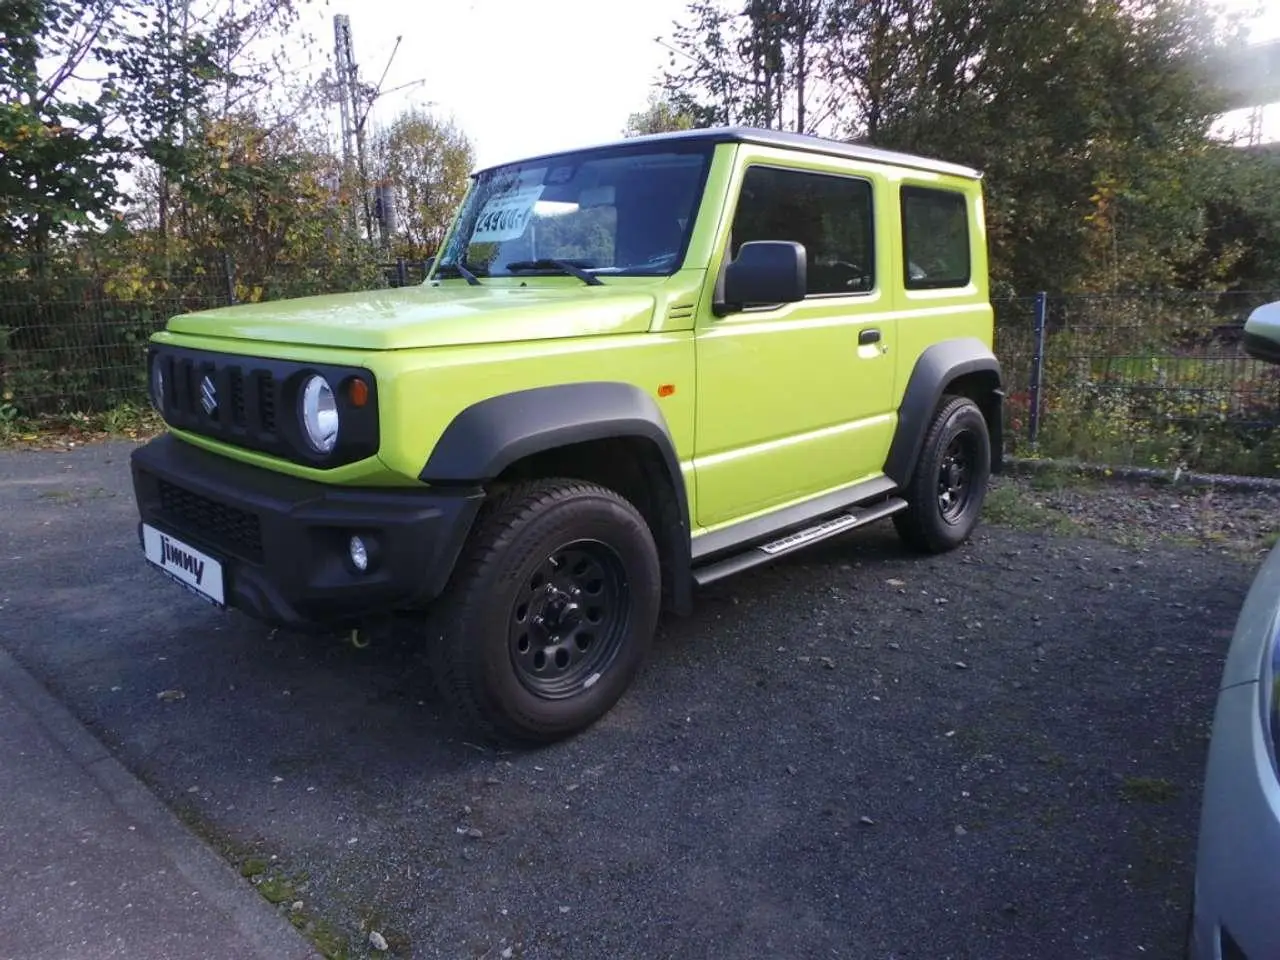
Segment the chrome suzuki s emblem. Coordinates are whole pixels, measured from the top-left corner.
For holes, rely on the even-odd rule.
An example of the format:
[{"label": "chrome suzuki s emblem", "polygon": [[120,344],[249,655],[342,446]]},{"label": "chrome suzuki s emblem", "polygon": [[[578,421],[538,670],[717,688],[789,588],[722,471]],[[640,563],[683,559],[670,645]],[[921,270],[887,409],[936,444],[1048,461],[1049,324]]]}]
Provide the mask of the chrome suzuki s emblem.
[{"label": "chrome suzuki s emblem", "polygon": [[200,385],[200,402],[207,415],[212,415],[217,408],[217,393],[213,382],[210,377],[207,375],[202,378]]}]

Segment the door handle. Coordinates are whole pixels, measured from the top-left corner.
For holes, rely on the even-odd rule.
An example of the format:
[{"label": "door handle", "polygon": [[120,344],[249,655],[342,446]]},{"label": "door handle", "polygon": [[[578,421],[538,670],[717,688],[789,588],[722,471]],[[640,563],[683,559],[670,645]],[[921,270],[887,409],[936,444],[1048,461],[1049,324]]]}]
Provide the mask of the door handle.
[{"label": "door handle", "polygon": [[881,338],[881,330],[874,328],[868,328],[860,331],[858,337],[858,342],[860,346],[869,345],[879,342]]}]

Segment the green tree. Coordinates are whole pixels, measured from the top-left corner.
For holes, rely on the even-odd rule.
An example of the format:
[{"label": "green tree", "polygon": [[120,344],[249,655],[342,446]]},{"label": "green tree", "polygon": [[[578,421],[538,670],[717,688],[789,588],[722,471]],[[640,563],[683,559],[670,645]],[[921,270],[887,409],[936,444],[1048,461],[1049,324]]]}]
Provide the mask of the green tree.
[{"label": "green tree", "polygon": [[185,144],[212,116],[223,115],[270,89],[278,100],[283,90],[270,61],[258,59],[272,35],[294,24],[297,0],[10,0],[0,4],[0,241],[0,254],[19,250],[46,260],[52,241],[72,227],[108,221],[123,199],[118,174],[158,169],[160,189],[153,191],[160,236],[169,234],[170,183],[180,183],[190,159]]},{"label": "green tree", "polygon": [[[695,47],[667,76],[666,88],[726,117],[811,130],[826,125],[836,135],[968,163],[986,174],[992,272],[1001,290],[1109,290],[1176,283],[1181,265],[1196,260],[1205,242],[1207,199],[1213,192],[1221,148],[1210,139],[1210,128],[1225,103],[1211,65],[1236,38],[1218,26],[1203,0],[829,0],[811,5],[746,3],[737,14],[709,1],[689,3],[686,21],[676,30],[677,46]],[[807,102],[804,124],[794,124]]]},{"label": "green tree", "polygon": [[1204,244],[1198,255],[1183,266],[1182,283],[1187,286],[1217,287],[1243,291],[1272,290],[1280,276],[1280,196],[1274,187],[1280,180],[1280,150],[1274,144],[1259,147],[1223,149],[1215,159],[1216,178],[1206,206]]},{"label": "green tree", "polygon": [[671,56],[662,80],[665,93],[682,105],[682,111],[707,122],[696,125],[743,123],[758,127],[815,132],[832,116],[832,104],[824,98],[816,83],[831,36],[829,28],[831,0],[745,0],[736,14],[716,0],[695,0],[687,6],[687,21],[676,25],[670,45]]},{"label": "green tree", "polygon": [[[221,271],[224,255],[233,263],[239,299],[256,300],[370,282],[355,264],[372,262],[336,207],[340,163],[323,139],[297,124],[264,119],[245,107],[226,117],[211,119],[189,137],[182,184],[168,186],[175,199],[171,237],[163,238],[155,231],[135,231],[137,253],[145,253],[149,241],[153,258],[167,256],[188,276]],[[148,257],[134,257],[143,270]],[[158,187],[158,170],[150,189]]]},{"label": "green tree", "polygon": [[433,255],[441,244],[453,215],[463,198],[474,162],[474,150],[465,134],[452,122],[443,122],[420,110],[412,109],[398,116],[387,127],[375,131],[371,148],[374,166],[383,184],[393,187],[396,199],[397,253],[414,258]]},{"label": "green tree", "polygon": [[[983,169],[988,179],[990,245],[995,279],[1008,289],[1109,290],[1165,284],[1175,279],[1176,265],[1194,255],[1203,237],[1203,207],[1214,148],[1208,132],[1223,103],[1207,67],[1221,38],[1199,0],[983,0],[979,3],[936,0],[918,6],[880,55],[897,66],[873,106],[880,118],[871,142],[970,163]],[[845,130],[855,135],[865,127],[853,116]]]},{"label": "green tree", "polygon": [[99,39],[111,32],[112,2],[76,3],[53,0],[10,0],[0,4],[0,260],[13,268],[23,256],[45,271],[51,243],[60,234],[108,215],[119,194],[116,174],[128,168],[123,141],[107,132],[107,116],[103,101],[68,93],[68,83]]},{"label": "green tree", "polygon": [[[127,23],[128,29],[101,46],[96,55],[109,71],[104,84],[130,137],[134,154],[158,171],[154,197],[160,238],[169,237],[170,208],[193,159],[188,147],[189,138],[214,119],[226,117],[245,106],[258,113],[264,109],[263,94],[275,93],[274,99],[284,100],[277,75],[270,62],[259,59],[252,51],[266,43],[271,35],[287,31],[297,20],[296,0],[149,0],[117,3],[116,17]],[[289,116],[288,103],[275,109],[277,115]]]},{"label": "green tree", "polygon": [[647,106],[644,110],[630,114],[622,135],[629,137],[693,129],[697,125],[693,114],[672,99],[656,92],[650,94]]}]

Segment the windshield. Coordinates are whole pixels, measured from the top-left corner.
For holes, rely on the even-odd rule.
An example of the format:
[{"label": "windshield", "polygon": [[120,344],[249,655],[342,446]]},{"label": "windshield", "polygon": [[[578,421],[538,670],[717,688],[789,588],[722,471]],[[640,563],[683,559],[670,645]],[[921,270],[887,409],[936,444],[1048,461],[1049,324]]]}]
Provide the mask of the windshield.
[{"label": "windshield", "polygon": [[683,260],[709,166],[712,144],[695,142],[643,147],[623,145],[516,163],[480,173],[458,215],[456,227],[437,263],[436,272],[466,276],[457,267],[480,277],[565,274],[564,261],[593,274],[666,275],[675,271]]}]

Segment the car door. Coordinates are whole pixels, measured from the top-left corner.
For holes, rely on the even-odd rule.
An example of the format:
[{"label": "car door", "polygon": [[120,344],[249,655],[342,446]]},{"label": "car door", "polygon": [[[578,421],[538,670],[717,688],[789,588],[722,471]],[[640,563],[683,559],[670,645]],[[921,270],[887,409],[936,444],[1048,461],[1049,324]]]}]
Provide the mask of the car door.
[{"label": "car door", "polygon": [[807,296],[800,302],[746,309],[719,316],[704,310],[697,331],[697,395],[695,461],[698,523],[703,527],[715,527],[877,475],[882,471],[892,434],[893,417],[889,409],[894,383],[893,322],[888,243],[876,244],[876,197],[888,189],[879,177],[857,171],[835,159],[818,169],[782,152],[744,147],[748,157],[731,189],[732,219],[712,270],[734,256],[743,243],[755,240],[796,241],[807,253]]}]

